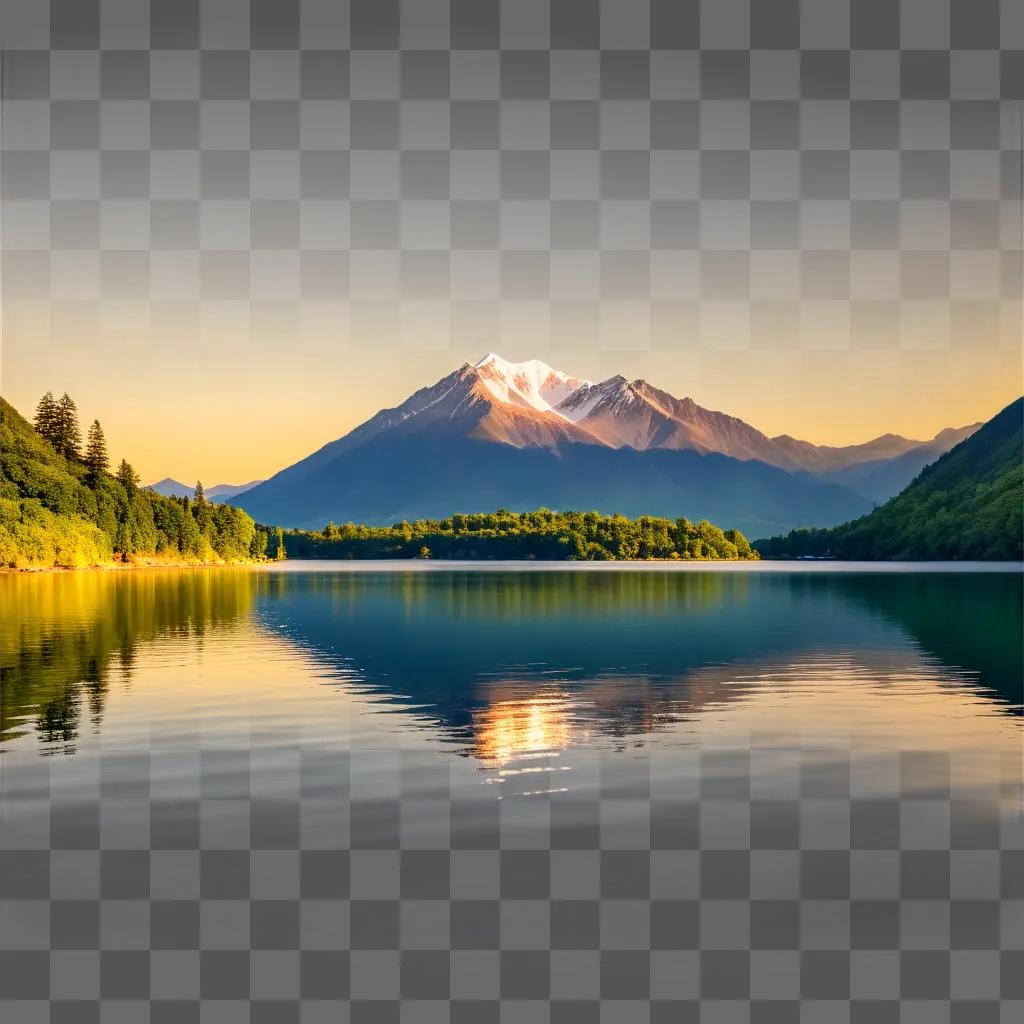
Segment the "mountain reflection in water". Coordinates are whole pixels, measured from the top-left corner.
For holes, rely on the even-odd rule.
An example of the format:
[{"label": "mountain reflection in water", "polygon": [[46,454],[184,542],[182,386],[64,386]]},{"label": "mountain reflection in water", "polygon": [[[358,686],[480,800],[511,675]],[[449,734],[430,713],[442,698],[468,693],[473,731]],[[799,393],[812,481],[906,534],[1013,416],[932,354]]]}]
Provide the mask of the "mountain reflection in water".
[{"label": "mountain reflection in water", "polygon": [[[212,572],[95,573],[0,577],[4,615],[0,623],[0,739],[5,745],[34,731],[41,750],[73,752],[82,732],[103,733],[111,689],[129,694],[141,659],[172,661],[186,647],[208,667],[204,695],[230,674],[248,727],[272,713],[244,697],[244,670],[257,677],[261,644],[300,657],[320,681],[339,686],[367,712],[386,712],[494,768],[550,761],[569,745],[625,748],[639,738],[688,729],[730,704],[757,704],[764,727],[796,713],[824,715],[826,690],[834,701],[870,697],[878,714],[897,718],[924,695],[956,694],[982,716],[1017,716],[1021,709],[1021,582],[1019,574],[809,574],[434,572],[428,573],[262,572],[225,570]],[[272,686],[275,712],[301,722],[308,689],[279,677]],[[146,688],[147,713],[159,724],[161,695]],[[219,674],[216,659],[231,651]]]}]

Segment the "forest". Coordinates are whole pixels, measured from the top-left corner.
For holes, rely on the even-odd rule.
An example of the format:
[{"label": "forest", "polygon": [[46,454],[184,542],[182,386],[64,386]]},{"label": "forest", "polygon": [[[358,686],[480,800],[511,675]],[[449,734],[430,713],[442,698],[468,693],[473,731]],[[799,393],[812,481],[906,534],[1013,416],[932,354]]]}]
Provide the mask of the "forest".
[{"label": "forest", "polygon": [[48,392],[38,404],[33,424],[28,422],[7,402],[0,398],[0,568],[54,567],[68,568],[149,560],[191,564],[260,560],[265,559],[270,538],[242,509],[208,502],[199,482],[193,499],[165,498],[139,486],[139,476],[124,458],[112,474],[102,425],[95,419],[87,429],[84,444],[75,402],[66,394],[57,400]]},{"label": "forest", "polygon": [[683,518],[672,520],[644,515],[634,520],[618,515],[604,515],[594,512],[556,512],[545,509],[519,513],[500,509],[492,513],[453,515],[445,519],[397,523],[388,527],[373,527],[349,523],[340,526],[330,523],[321,531],[285,531],[284,545],[290,558],[347,559],[399,559],[406,558],[544,560],[742,560],[759,558],[744,536],[736,530],[723,530],[705,521],[693,523]]}]

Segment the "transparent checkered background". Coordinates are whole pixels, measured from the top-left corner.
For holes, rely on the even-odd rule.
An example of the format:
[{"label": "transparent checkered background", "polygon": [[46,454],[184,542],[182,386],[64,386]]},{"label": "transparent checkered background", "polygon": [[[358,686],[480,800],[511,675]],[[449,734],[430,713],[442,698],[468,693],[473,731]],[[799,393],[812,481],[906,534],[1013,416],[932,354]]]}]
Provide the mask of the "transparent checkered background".
[{"label": "transparent checkered background", "polygon": [[152,0],[2,0],[4,289],[8,344],[43,329],[62,339],[131,329],[158,340],[301,336],[331,344],[487,349],[530,333],[538,352],[583,345],[643,349],[1017,349],[1021,327],[1020,119],[1024,92],[1024,7],[1013,0],[552,0]]},{"label": "transparent checkered background", "polygon": [[[651,0],[303,0],[299,3],[228,0],[0,0],[4,331],[9,345],[45,327],[62,339],[138,329],[173,343],[296,330],[354,345],[441,347],[468,337],[481,352],[527,330],[553,348],[579,340],[622,348],[1017,348],[1020,336],[1020,114],[1024,92],[1024,6],[1014,0]],[[795,770],[792,789],[765,792],[761,750],[727,755],[693,790],[629,798],[650,827],[616,828],[625,788],[603,780],[584,808],[560,798],[526,830],[522,803],[453,787],[447,770],[396,755],[395,790],[387,799],[365,793],[335,751],[336,785],[304,784],[308,750],[276,762],[272,797],[255,780],[260,766],[176,753],[178,788],[166,792],[160,749],[138,752],[135,768],[68,759],[4,765],[6,816],[0,823],[0,1018],[6,1024],[312,1022],[788,1022],[1004,1024],[1024,1014],[1024,868],[1019,820],[984,828],[954,793],[914,790],[915,756],[887,765],[880,794],[845,771]]]},{"label": "transparent checkered background", "polygon": [[[978,756],[909,751],[842,757],[842,750],[786,749],[752,736],[747,747],[650,749],[641,757],[574,754],[572,787],[555,771],[487,787],[469,761],[421,750],[335,749],[297,740],[289,748],[182,750],[172,743],[68,758],[11,757],[4,766],[4,827],[0,835],[0,1013],[5,1024],[120,1022],[513,1022],[800,1022],[1010,1024],[1024,1008],[1024,830],[1011,802],[1019,797],[1019,763],[1007,760],[993,788],[970,791]],[[527,786],[553,795],[519,796]]]}]

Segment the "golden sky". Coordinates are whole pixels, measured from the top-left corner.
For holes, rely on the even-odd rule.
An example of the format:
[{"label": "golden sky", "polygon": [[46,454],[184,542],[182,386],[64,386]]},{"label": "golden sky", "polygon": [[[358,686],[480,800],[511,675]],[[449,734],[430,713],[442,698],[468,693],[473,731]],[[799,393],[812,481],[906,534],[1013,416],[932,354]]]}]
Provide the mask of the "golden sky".
[{"label": "golden sky", "polygon": [[169,475],[184,482],[235,483],[267,477],[349,431],[382,408],[399,404],[413,392],[493,349],[512,361],[539,358],[575,376],[599,380],[620,372],[630,379],[641,377],[679,397],[689,396],[703,406],[736,415],[772,436],[782,432],[823,445],[858,443],[888,431],[926,440],[941,429],[987,419],[1023,391],[1020,338],[1011,325],[1002,336],[931,348],[908,334],[893,344],[873,348],[848,339],[760,347],[747,336],[710,332],[663,347],[640,334],[633,350],[573,332],[552,341],[550,329],[470,342],[434,337],[428,349],[391,336],[378,339],[311,332],[286,340],[272,331],[225,332],[216,339],[123,331],[102,338],[87,332],[40,333],[8,317],[0,359],[0,386],[5,397],[28,416],[44,390],[69,391],[77,401],[83,423],[98,417],[104,426],[114,461],[127,456],[148,483]]}]

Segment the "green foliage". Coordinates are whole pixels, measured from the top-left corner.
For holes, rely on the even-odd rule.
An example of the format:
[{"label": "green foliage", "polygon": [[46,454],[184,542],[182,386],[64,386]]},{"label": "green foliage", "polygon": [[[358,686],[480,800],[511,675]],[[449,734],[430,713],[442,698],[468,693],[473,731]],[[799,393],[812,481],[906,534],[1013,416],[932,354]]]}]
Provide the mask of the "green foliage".
[{"label": "green foliage", "polygon": [[129,497],[133,496],[138,487],[141,479],[132,466],[123,458],[114,477],[121,485],[125,492]]},{"label": "green foliage", "polygon": [[194,492],[192,510],[200,531],[203,535],[208,536],[213,528],[213,518],[210,505],[205,496],[205,492],[201,481],[197,481]]},{"label": "green foliage", "polygon": [[287,545],[290,558],[383,558],[598,560],[669,559],[673,560],[754,559],[758,557],[742,534],[734,530],[724,531],[705,521],[694,524],[685,519],[670,520],[646,515],[633,520],[620,516],[605,516],[595,512],[554,512],[546,509],[516,514],[502,509],[492,513],[454,515],[446,519],[396,523],[390,527],[372,527],[350,523],[340,526],[330,523],[321,531],[287,531]]},{"label": "green foliage", "polygon": [[252,541],[250,545],[250,558],[256,561],[262,561],[266,559],[269,539],[268,532],[264,527],[255,527]]},{"label": "green foliage", "polygon": [[904,491],[868,515],[832,529],[799,530],[755,543],[763,558],[834,556],[841,559],[970,560],[1021,560],[1024,555],[1024,432],[1022,428],[1023,398],[1006,408],[978,431],[927,468]]},{"label": "green foliage", "polygon": [[59,448],[58,415],[58,409],[52,391],[48,391],[42,398],[38,404],[34,420],[34,425],[37,432],[55,448]]},{"label": "green foliage", "polygon": [[112,554],[110,541],[97,526],[78,516],[57,516],[36,499],[18,500],[0,498],[0,565],[20,568],[42,565],[70,568],[82,567],[110,560]]},{"label": "green foliage", "polygon": [[[55,403],[49,395],[42,400],[35,420],[53,433],[61,448],[30,425],[7,403],[0,398],[0,567],[60,566],[71,567],[108,563],[116,556],[122,560],[149,558],[192,563],[245,561],[263,557],[257,546],[255,522],[242,510],[232,506],[212,506],[202,498],[193,504],[186,499],[166,498],[138,487],[139,478],[129,463],[123,459],[116,476],[108,475],[106,447],[98,421],[90,429],[85,463],[63,455],[64,448],[77,449],[77,413],[70,397]],[[51,406],[57,410],[57,419],[50,420]],[[67,427],[72,412],[73,429]]]},{"label": "green foliage", "polygon": [[81,436],[78,420],[77,406],[66,392],[56,404],[54,422],[54,446],[58,452],[68,459],[80,460]]},{"label": "green foliage", "polygon": [[104,433],[98,420],[94,420],[89,429],[84,459],[84,463],[88,472],[90,483],[95,484],[100,481],[109,468],[109,461]]}]

